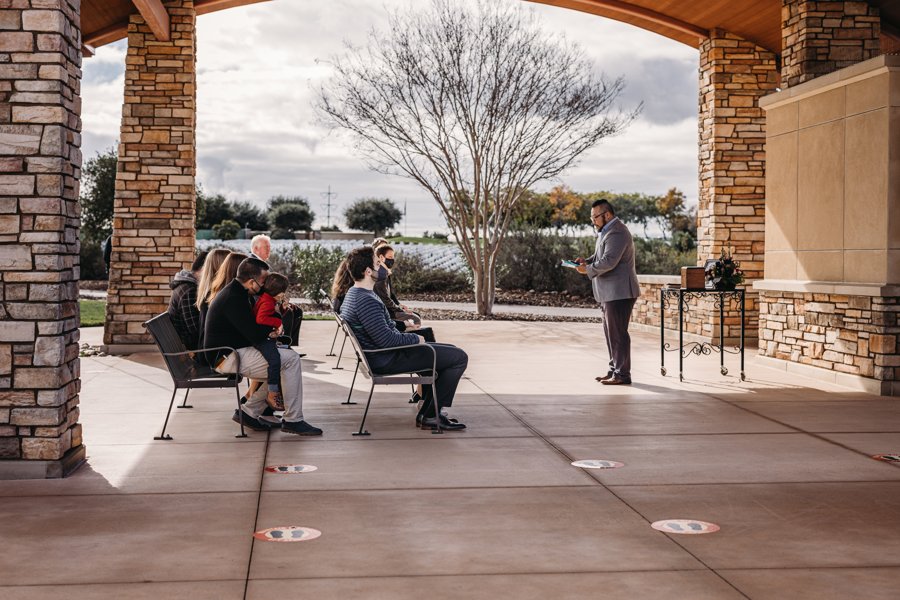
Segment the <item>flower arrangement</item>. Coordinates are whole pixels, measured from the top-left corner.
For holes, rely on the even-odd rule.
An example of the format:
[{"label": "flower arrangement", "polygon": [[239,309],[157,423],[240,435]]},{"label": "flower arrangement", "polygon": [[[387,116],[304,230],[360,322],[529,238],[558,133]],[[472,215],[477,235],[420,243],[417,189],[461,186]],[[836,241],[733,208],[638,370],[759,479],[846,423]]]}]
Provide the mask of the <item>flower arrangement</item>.
[{"label": "flower arrangement", "polygon": [[745,280],[744,274],[740,267],[740,263],[734,260],[732,256],[733,249],[723,249],[719,258],[720,259],[707,261],[705,269],[705,276],[708,288],[712,288],[718,290],[733,290]]}]

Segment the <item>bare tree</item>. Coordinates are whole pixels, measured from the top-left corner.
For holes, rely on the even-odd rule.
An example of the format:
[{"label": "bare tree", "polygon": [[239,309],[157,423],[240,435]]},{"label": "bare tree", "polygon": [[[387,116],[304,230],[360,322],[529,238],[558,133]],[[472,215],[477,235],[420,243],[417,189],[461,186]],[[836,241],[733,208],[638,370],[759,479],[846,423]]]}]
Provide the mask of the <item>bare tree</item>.
[{"label": "bare tree", "polygon": [[371,169],[417,181],[436,200],[474,275],[478,314],[491,314],[494,298],[496,258],[518,201],[535,183],[557,177],[597,142],[622,130],[638,112],[612,114],[612,104],[624,86],[623,78],[607,81],[577,46],[543,34],[533,12],[507,2],[481,0],[473,6],[447,0],[433,0],[426,10],[393,13],[388,31],[371,31],[366,48],[348,46],[347,53],[334,61],[335,75],[320,91],[316,107],[326,123],[350,132]]}]

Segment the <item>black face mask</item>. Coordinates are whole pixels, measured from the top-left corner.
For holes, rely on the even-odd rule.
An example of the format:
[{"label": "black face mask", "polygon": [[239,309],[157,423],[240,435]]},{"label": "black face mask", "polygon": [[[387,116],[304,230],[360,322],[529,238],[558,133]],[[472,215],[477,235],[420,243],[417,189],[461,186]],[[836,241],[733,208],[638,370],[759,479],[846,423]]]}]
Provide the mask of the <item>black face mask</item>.
[{"label": "black face mask", "polygon": [[396,259],[385,259],[384,262],[385,266],[389,268],[391,268],[394,266],[395,260]]}]

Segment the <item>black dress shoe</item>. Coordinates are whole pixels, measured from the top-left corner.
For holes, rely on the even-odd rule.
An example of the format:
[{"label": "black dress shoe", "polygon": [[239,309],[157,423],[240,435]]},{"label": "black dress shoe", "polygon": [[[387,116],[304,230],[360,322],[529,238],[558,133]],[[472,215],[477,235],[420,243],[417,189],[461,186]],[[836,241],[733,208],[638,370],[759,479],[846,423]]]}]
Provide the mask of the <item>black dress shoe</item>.
[{"label": "black dress shoe", "polygon": [[293,434],[301,436],[322,436],[322,430],[302,420],[295,422],[282,421],[281,429],[283,433]]},{"label": "black dress shoe", "polygon": [[240,411],[242,414],[236,409],[233,414],[232,420],[238,423],[243,422],[244,427],[248,428],[255,431],[270,431],[270,426],[266,424],[242,411]]},{"label": "black dress shoe", "polygon": [[[450,419],[442,415],[440,417],[440,428],[444,430],[453,431],[457,431],[466,429],[466,425]],[[429,429],[433,430],[438,428],[437,421],[434,417],[426,417],[422,419],[421,424],[422,429]]]},{"label": "black dress shoe", "polygon": [[622,379],[617,376],[600,382],[604,385],[631,385],[632,382],[631,379]]},{"label": "black dress shoe", "polygon": [[596,381],[603,382],[613,378],[616,374],[612,371],[610,371],[604,376],[599,376],[595,378]]},{"label": "black dress shoe", "polygon": [[[454,418],[449,418],[446,414],[442,412],[441,415],[443,419],[448,421],[454,424],[458,423],[458,420]],[[418,413],[416,418],[416,422],[417,426],[421,426],[424,418],[425,418],[422,413]]]}]

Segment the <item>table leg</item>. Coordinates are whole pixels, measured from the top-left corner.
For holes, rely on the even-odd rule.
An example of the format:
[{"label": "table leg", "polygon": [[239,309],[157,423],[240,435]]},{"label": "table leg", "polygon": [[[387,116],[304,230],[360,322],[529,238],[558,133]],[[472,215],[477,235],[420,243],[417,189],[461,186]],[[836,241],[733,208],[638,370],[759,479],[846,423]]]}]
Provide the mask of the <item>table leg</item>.
[{"label": "table leg", "polygon": [[740,377],[741,381],[745,381],[744,362],[745,340],[744,338],[745,334],[745,294],[742,289],[740,302],[741,308],[740,346],[740,358],[741,362],[740,367]]},{"label": "table leg", "polygon": [[724,356],[725,352],[724,347],[724,304],[726,300],[726,294],[723,292],[717,292],[719,303],[719,335],[720,372],[722,376],[727,375],[728,371],[724,364]]},{"label": "table leg", "polygon": [[660,288],[660,339],[661,363],[660,372],[662,376],[666,376],[666,371],[664,363],[665,361],[665,345],[664,340],[665,336],[664,317],[665,317],[664,302],[665,290]]},{"label": "table leg", "polygon": [[679,290],[678,305],[678,314],[679,336],[679,381],[683,381],[683,336],[684,296],[684,292]]}]

